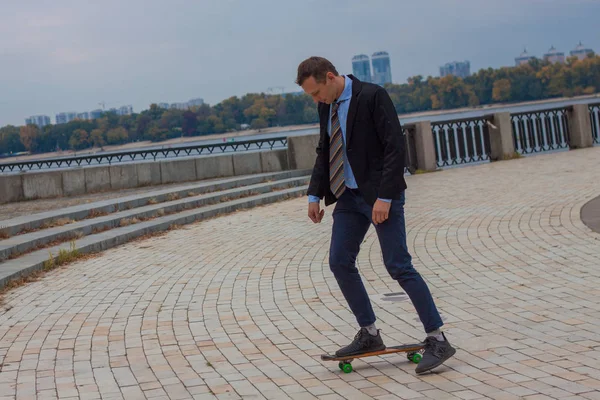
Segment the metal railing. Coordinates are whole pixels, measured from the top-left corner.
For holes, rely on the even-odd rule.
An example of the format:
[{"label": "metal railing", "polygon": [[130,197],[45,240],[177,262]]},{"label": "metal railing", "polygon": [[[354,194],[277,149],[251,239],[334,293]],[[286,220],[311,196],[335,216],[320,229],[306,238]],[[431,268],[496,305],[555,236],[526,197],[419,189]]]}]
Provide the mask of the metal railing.
[{"label": "metal railing", "polygon": [[513,129],[513,138],[516,151],[521,154],[525,154],[569,148],[570,139],[570,135],[568,119],[568,113],[571,107],[563,107],[552,109],[526,112],[511,114],[511,121]]},{"label": "metal railing", "polygon": [[588,106],[590,114],[590,119],[592,131],[593,140],[595,144],[600,144],[600,102],[595,104],[591,104]]},{"label": "metal railing", "polygon": [[416,172],[417,168],[416,143],[415,139],[416,129],[414,125],[407,124],[402,126],[402,131],[404,135],[405,139],[405,173],[413,174]]},{"label": "metal railing", "polygon": [[55,158],[41,159],[29,161],[5,163],[0,164],[0,172],[42,169],[109,164],[127,162],[163,159],[178,157],[193,156],[224,153],[243,151],[282,148],[287,148],[287,137],[277,137],[275,138],[252,140],[214,144],[177,147],[120,152],[116,152],[78,156]]},{"label": "metal railing", "polygon": [[489,161],[491,152],[489,132],[489,117],[474,118],[437,122],[431,123],[434,140],[437,166],[440,167]]}]

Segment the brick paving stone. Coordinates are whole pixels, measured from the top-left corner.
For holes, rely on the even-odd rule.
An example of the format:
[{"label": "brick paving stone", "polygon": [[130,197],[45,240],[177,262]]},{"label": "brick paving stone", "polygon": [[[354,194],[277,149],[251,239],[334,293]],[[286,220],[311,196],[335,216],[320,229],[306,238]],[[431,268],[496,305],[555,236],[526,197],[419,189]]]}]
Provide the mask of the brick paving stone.
[{"label": "brick paving stone", "polygon": [[[0,310],[0,393],[7,398],[140,398],[173,399],[204,398],[327,399],[356,398],[393,399],[427,398],[464,399],[597,399],[600,388],[600,311],[594,299],[600,297],[600,235],[589,230],[579,218],[584,203],[600,194],[597,171],[600,147],[525,158],[408,177],[406,212],[408,244],[416,267],[428,283],[444,319],[447,335],[459,352],[435,373],[418,376],[402,354],[356,360],[353,374],[342,374],[334,362],[321,362],[319,355],[349,343],[357,328],[327,264],[332,208],[327,208],[322,224],[311,224],[306,217],[306,198],[295,199],[192,224],[160,236],[114,248],[98,257],[74,263],[46,274],[42,279],[9,291]],[[369,229],[356,260],[375,309],[385,342],[389,345],[423,340],[423,332],[411,302],[381,302],[379,295],[402,290],[386,273],[374,228]]]}]

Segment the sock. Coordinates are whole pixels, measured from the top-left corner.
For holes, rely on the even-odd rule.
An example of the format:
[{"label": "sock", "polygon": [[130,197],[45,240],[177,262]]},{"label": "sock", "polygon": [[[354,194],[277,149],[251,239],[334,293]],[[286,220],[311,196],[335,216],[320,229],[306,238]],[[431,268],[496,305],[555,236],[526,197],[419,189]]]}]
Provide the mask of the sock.
[{"label": "sock", "polygon": [[427,333],[427,336],[431,336],[435,337],[438,341],[445,341],[443,334],[442,336],[442,331],[439,329],[435,329],[437,330]]},{"label": "sock", "polygon": [[374,323],[368,326],[364,327],[368,332],[369,334],[373,336],[377,336],[378,332]]}]

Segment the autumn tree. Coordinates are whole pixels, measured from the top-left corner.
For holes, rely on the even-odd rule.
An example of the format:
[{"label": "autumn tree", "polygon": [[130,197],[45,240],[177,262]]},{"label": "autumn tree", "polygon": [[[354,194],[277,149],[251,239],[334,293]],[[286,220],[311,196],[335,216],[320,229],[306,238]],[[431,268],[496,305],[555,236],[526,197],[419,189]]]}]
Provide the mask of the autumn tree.
[{"label": "autumn tree", "polygon": [[81,129],[76,129],[72,134],[69,140],[69,145],[72,150],[77,150],[89,147],[89,139],[88,134],[85,130]]},{"label": "autumn tree", "polygon": [[37,142],[38,137],[40,131],[37,125],[28,124],[30,125],[21,126],[19,134],[21,142],[27,151],[32,152],[36,152]]},{"label": "autumn tree", "polygon": [[119,127],[117,128],[111,129],[106,133],[107,141],[108,145],[115,144],[119,144],[123,143],[127,140],[128,136],[128,134],[124,127]]},{"label": "autumn tree", "polygon": [[89,140],[91,145],[94,147],[98,147],[102,148],[106,143],[104,136],[104,132],[100,129],[95,129],[91,131]]},{"label": "autumn tree", "polygon": [[20,139],[20,128],[11,125],[7,125],[7,126],[0,128],[0,154],[10,154],[24,151],[26,149]]},{"label": "autumn tree", "polygon": [[501,79],[494,82],[493,89],[493,93],[492,97],[494,101],[502,102],[506,101],[510,98],[511,90],[511,82],[507,79]]},{"label": "autumn tree", "polygon": [[196,113],[190,110],[187,111],[182,114],[182,131],[185,136],[193,136],[196,132],[198,125],[198,121]]}]

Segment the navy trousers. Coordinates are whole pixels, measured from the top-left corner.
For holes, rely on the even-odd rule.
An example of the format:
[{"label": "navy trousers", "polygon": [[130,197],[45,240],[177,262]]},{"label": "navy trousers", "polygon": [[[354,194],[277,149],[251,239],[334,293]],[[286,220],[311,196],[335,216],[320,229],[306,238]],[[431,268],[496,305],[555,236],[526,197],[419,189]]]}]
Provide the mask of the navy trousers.
[{"label": "navy trousers", "polygon": [[[356,265],[356,259],[362,242],[372,222],[372,208],[363,198],[358,190],[347,188],[337,202],[333,212],[333,225],[329,260],[331,269],[345,298],[359,325],[363,327],[373,324],[376,319],[370,300]],[[419,273],[413,268],[411,256],[407,248],[404,212],[405,195],[403,192],[401,199],[392,201],[388,219],[375,227],[382,251],[385,267],[392,278],[396,280],[411,299],[427,334],[441,327],[443,323],[427,285]]]}]

